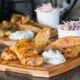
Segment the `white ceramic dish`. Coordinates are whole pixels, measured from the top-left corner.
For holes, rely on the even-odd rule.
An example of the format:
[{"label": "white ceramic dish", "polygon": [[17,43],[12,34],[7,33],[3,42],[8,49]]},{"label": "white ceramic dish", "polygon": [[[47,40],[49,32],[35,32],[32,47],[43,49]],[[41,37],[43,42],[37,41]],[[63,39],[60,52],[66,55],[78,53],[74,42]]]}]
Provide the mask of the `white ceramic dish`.
[{"label": "white ceramic dish", "polygon": [[36,11],[37,17],[37,21],[42,24],[50,26],[53,28],[55,28],[55,25],[56,27],[59,23],[60,12],[59,11],[55,12],[44,12]]},{"label": "white ceramic dish", "polygon": [[56,7],[56,8],[51,6],[51,4],[49,3],[47,4],[43,4],[43,5],[39,7],[35,10],[37,18],[37,21],[41,24],[47,25],[53,28],[56,28],[57,25],[59,25],[60,19],[60,14],[63,9],[63,8]]},{"label": "white ceramic dish", "polygon": [[61,38],[69,36],[76,36],[80,37],[80,30],[78,31],[70,31],[58,29],[58,38]]}]

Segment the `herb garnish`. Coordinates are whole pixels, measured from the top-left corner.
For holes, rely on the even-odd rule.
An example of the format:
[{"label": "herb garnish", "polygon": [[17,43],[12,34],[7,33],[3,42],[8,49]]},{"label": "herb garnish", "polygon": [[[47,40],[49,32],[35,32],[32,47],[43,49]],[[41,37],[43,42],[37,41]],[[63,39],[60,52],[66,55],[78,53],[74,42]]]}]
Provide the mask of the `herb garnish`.
[{"label": "herb garnish", "polygon": [[2,27],[1,30],[6,31],[11,30],[9,31],[15,32],[15,30],[12,26],[8,26],[6,27]]}]

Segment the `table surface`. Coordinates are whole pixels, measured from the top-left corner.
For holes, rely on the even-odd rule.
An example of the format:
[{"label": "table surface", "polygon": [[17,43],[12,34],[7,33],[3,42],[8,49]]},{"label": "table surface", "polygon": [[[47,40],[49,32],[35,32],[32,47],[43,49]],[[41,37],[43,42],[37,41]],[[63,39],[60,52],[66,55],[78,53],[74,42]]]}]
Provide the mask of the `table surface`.
[{"label": "table surface", "polygon": [[[0,71],[0,80],[80,80],[80,66],[77,67],[63,74],[50,78],[40,78],[34,77],[30,75],[23,74],[12,72],[4,72]],[[0,53],[2,50],[3,49],[7,46],[4,45],[1,45],[0,43]]]}]

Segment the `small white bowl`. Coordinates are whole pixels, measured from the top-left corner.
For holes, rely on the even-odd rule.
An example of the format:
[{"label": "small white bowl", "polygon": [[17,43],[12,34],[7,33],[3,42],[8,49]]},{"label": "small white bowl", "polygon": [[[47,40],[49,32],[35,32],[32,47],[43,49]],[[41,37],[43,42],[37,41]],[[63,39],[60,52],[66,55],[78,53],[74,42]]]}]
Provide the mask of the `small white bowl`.
[{"label": "small white bowl", "polygon": [[36,11],[37,17],[37,21],[42,24],[50,26],[53,28],[55,28],[55,26],[59,25],[59,21],[60,13],[59,11],[55,12],[44,12]]},{"label": "small white bowl", "polygon": [[76,36],[80,37],[80,30],[76,31],[71,31],[58,29],[58,38],[61,38],[69,36]]}]

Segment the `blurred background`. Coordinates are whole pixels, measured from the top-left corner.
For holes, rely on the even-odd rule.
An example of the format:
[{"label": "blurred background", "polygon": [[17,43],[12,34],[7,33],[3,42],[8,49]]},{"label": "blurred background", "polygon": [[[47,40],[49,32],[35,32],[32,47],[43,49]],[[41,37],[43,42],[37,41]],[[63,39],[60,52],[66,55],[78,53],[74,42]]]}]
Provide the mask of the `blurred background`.
[{"label": "blurred background", "polygon": [[[5,20],[9,20],[13,14],[20,14],[27,15],[31,15],[33,19],[37,17],[34,16],[36,15],[34,11],[37,7],[42,5],[44,3],[48,3],[51,1],[49,0],[0,0],[0,21],[1,21],[5,19]],[[57,6],[65,8],[64,9],[64,10],[61,15],[62,15],[62,18],[63,20],[68,19],[74,19],[72,20],[77,19],[79,19],[80,15],[80,0],[52,0],[53,4],[57,3],[56,4]]]}]

